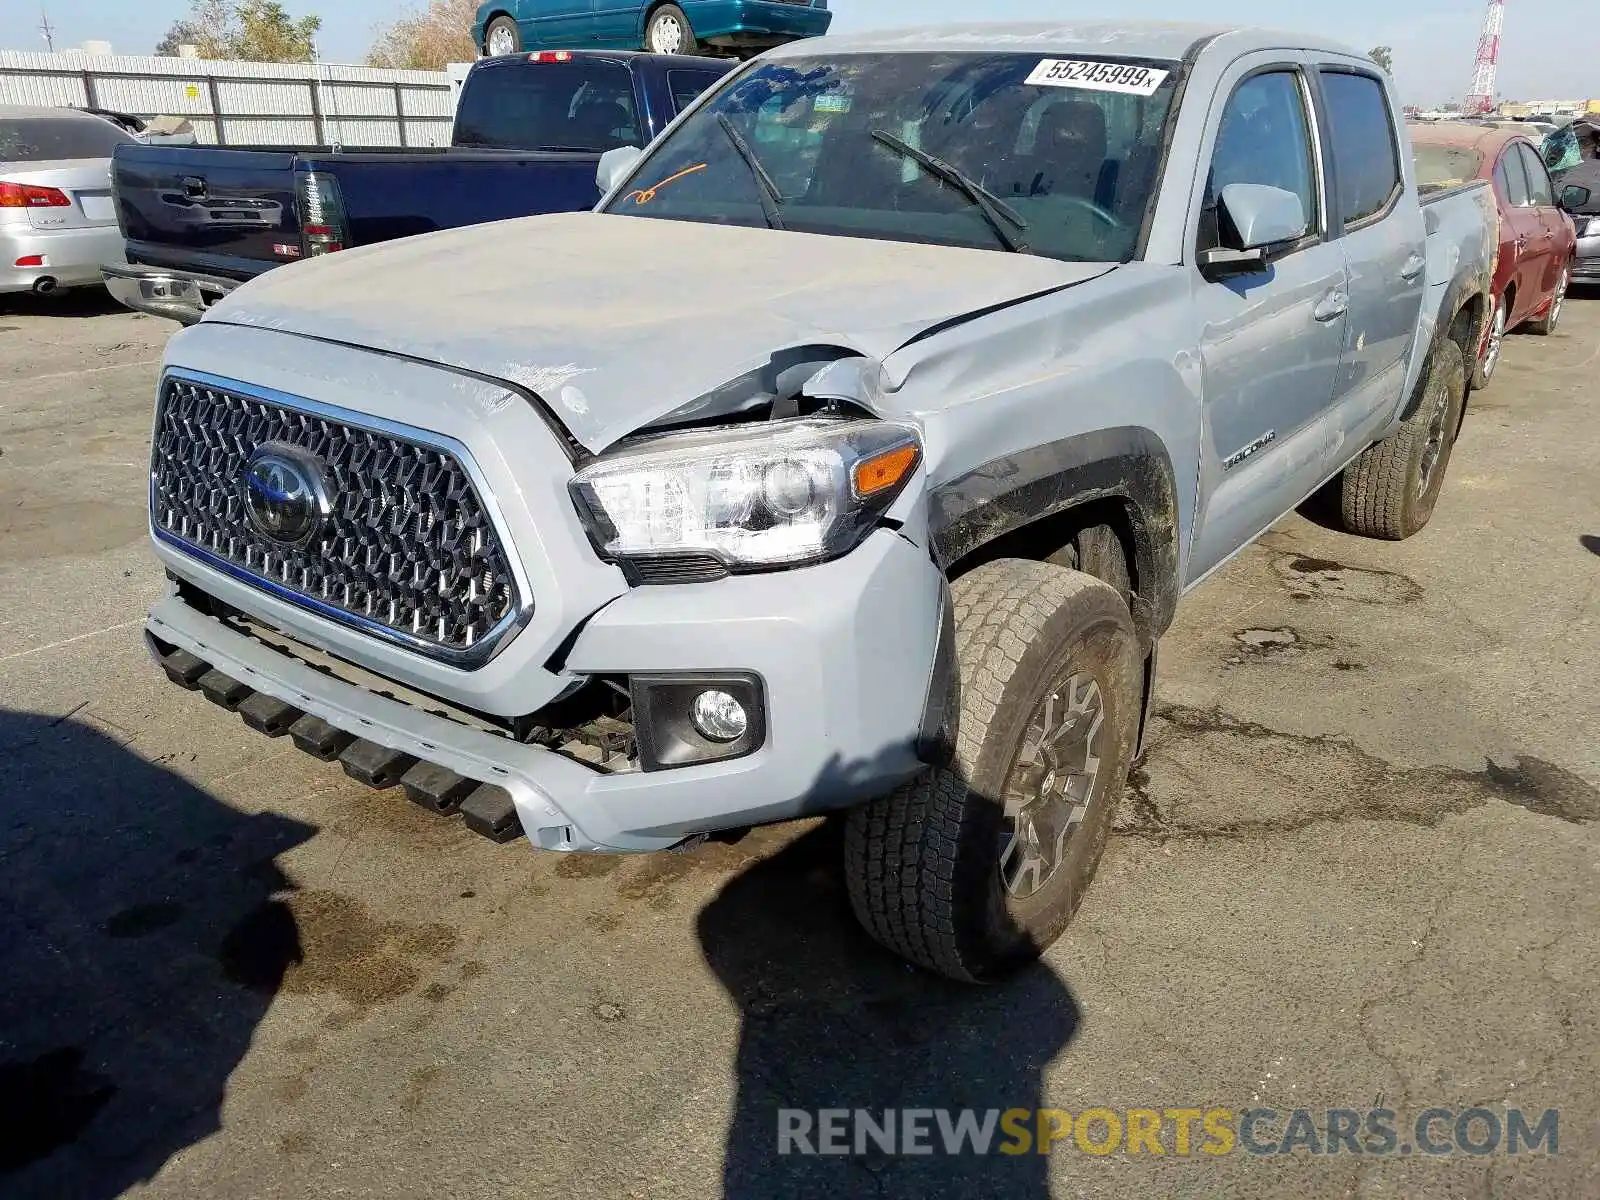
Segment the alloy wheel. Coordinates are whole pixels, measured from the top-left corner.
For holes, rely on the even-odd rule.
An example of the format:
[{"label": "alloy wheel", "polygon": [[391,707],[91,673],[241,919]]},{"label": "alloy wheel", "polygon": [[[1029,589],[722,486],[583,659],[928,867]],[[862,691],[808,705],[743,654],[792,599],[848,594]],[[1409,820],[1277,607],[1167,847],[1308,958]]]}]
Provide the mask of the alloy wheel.
[{"label": "alloy wheel", "polygon": [[1062,688],[1045,697],[1032,716],[1004,789],[1005,818],[1002,830],[999,863],[1002,886],[1013,899],[1026,899],[1038,893],[1062,867],[1073,832],[1085,821],[1101,770],[1100,737],[1106,714],[1103,696],[1097,682],[1088,675],[1073,675]]}]

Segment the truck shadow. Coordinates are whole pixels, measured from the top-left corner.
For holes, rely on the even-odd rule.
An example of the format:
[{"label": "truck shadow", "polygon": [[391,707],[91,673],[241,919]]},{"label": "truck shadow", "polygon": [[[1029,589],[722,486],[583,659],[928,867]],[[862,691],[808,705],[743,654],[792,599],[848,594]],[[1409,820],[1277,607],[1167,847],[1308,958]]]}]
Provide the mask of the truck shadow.
[{"label": "truck shadow", "polygon": [[60,318],[86,318],[130,312],[116,301],[104,287],[95,286],[70,289],[47,296],[39,296],[29,292],[12,293],[0,296],[0,314],[11,316],[30,316]]},{"label": "truck shadow", "polygon": [[[313,835],[315,828],[276,816],[238,813],[175,774],[140,758],[97,729],[73,722],[0,708],[0,979],[0,1193],[109,1199],[154,1176],[173,1154],[218,1130],[225,1087],[286,972],[301,957],[296,923],[280,896],[293,887],[272,860]],[[245,976],[227,966],[239,959],[252,964]],[[262,922],[263,905],[276,914],[275,922]]]},{"label": "truck shadow", "polygon": [[[975,1109],[980,1123],[989,1110],[1044,1108],[1042,1072],[1074,1037],[1080,1021],[1078,1005],[1060,977],[1041,963],[996,988],[952,984],[914,968],[874,944],[854,920],[842,876],[842,819],[835,818],[730,881],[702,913],[697,930],[707,961],[740,1010],[736,1107],[728,1133],[724,1164],[724,1195],[731,1197],[877,1197],[882,1195],[1047,1197],[1049,1159],[1036,1154],[1000,1154],[1005,1135],[998,1127],[988,1155],[947,1154],[936,1116],[925,1119],[932,1153],[887,1155],[866,1140],[863,1153],[817,1156],[779,1153],[780,1110],[804,1110],[815,1123],[820,1109],[865,1110],[881,1123],[885,1110],[945,1109],[953,1122],[961,1109]],[[852,1124],[845,1122],[845,1138],[854,1152]]]}]

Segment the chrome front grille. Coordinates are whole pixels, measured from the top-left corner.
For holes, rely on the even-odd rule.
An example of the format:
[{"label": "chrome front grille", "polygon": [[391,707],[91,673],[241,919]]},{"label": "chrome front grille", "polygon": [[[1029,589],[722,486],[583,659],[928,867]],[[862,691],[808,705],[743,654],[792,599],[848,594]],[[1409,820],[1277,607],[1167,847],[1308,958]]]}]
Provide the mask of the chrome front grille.
[{"label": "chrome front grille", "polygon": [[[151,506],[155,530],[162,538],[268,593],[429,656],[462,663],[486,658],[523,616],[527,605],[498,530],[453,442],[324,408],[314,403],[207,377],[169,373],[160,390],[152,455]],[[289,446],[316,466],[325,496],[325,515],[305,545],[291,545],[264,533],[247,513],[246,474],[258,449]]]}]

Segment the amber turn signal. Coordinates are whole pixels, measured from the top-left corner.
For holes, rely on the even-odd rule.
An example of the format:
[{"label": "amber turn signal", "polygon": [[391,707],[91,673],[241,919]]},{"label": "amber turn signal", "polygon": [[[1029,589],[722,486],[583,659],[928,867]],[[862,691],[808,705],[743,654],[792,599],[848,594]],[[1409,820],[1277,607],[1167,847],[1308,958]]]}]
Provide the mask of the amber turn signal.
[{"label": "amber turn signal", "polygon": [[855,494],[862,499],[897,486],[901,483],[916,465],[919,458],[919,448],[914,444],[907,444],[889,450],[862,461],[854,468],[853,479]]}]

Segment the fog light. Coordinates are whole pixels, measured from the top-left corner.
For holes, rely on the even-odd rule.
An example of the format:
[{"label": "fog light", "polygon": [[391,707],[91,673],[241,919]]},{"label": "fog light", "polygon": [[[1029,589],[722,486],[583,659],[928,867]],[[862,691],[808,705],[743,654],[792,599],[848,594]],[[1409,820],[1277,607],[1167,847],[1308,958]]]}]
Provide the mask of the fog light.
[{"label": "fog light", "polygon": [[692,721],[699,732],[712,741],[730,743],[744,737],[749,727],[749,718],[745,709],[734,696],[720,690],[708,690],[700,693],[694,700],[691,713]]}]

